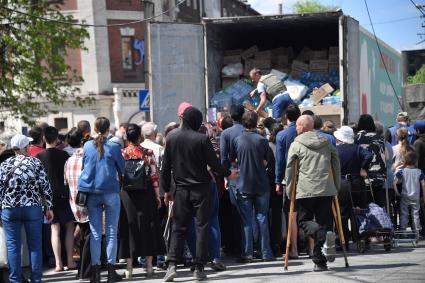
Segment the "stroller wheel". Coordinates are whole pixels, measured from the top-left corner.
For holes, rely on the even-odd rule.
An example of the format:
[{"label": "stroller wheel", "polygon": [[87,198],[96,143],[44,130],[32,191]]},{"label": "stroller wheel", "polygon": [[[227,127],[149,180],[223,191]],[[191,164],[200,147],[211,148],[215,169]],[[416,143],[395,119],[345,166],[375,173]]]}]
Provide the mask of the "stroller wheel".
[{"label": "stroller wheel", "polygon": [[387,251],[391,251],[392,247],[391,243],[385,243],[384,246],[384,250]]}]

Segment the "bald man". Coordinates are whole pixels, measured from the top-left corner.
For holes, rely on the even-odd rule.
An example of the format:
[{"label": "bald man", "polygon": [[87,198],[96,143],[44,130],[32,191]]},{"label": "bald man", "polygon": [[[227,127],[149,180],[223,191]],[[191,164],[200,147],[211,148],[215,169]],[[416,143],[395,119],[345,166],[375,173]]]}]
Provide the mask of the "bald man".
[{"label": "bald man", "polygon": [[[289,198],[293,187],[293,182],[296,182],[296,202],[299,224],[306,235],[311,237],[315,240],[315,244],[312,259],[315,264],[314,271],[323,271],[327,270],[327,261],[333,261],[335,258],[335,236],[332,230],[332,199],[336,195],[340,185],[340,164],[336,149],[327,139],[314,131],[314,121],[312,117],[308,115],[303,115],[296,121],[296,128],[298,135],[290,146],[286,171],[287,193]],[[295,167],[295,160],[298,160],[298,173],[296,176]]]}]

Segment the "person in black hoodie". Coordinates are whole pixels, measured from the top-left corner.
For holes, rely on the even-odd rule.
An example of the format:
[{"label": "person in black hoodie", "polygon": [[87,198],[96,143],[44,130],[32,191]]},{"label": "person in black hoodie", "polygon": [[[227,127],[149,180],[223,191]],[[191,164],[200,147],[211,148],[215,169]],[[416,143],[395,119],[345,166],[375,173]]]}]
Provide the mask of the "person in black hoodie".
[{"label": "person in black hoodie", "polygon": [[65,244],[67,259],[67,269],[75,269],[77,264],[73,261],[74,227],[73,221],[74,219],[69,200],[69,188],[64,185],[64,166],[69,156],[67,152],[56,148],[58,141],[59,134],[57,128],[49,126],[45,129],[44,136],[46,144],[46,150],[45,150],[35,156],[41,161],[47,172],[48,177],[53,193],[53,207],[54,217],[51,226],[51,239],[56,265],[55,272],[63,271],[64,267],[62,260],[61,251],[60,230],[62,225],[66,227]]},{"label": "person in black hoodie", "polygon": [[[208,223],[210,216],[210,188],[211,176],[208,171],[207,166],[211,168],[214,173],[233,179],[237,177],[237,173],[226,169],[222,167],[213,149],[211,142],[207,136],[198,132],[203,119],[202,114],[199,110],[193,107],[189,107],[183,112],[182,127],[173,131],[168,134],[163,160],[160,184],[165,193],[164,198],[165,203],[174,200],[173,211],[173,220],[170,245],[168,251],[168,269],[164,278],[164,282],[171,282],[177,276],[176,265],[178,258],[182,255],[187,228],[193,216],[195,217],[196,241],[195,271],[194,276],[196,280],[205,280],[204,265],[208,258],[208,242],[209,228]],[[171,171],[176,185],[174,196],[170,195]]]}]

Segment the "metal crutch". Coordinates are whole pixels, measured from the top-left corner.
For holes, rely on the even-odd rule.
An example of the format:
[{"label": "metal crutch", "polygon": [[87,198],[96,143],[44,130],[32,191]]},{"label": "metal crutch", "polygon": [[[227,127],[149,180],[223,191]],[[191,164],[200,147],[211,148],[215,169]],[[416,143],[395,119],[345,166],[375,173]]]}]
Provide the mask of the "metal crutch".
[{"label": "metal crutch", "polygon": [[284,270],[288,270],[289,251],[291,239],[291,230],[293,223],[293,217],[295,200],[296,190],[296,183],[298,175],[298,161],[299,160],[295,159],[294,164],[295,169],[294,170],[294,179],[292,183],[291,189],[290,202],[290,209],[288,225],[288,229],[286,243],[286,249],[284,263]]},{"label": "metal crutch", "polygon": [[339,203],[337,195],[335,195],[332,205],[332,209],[338,233],[340,237],[341,244],[345,262],[345,267],[348,268],[349,266],[346,251],[345,242],[345,238],[343,229],[342,224],[341,215]]}]

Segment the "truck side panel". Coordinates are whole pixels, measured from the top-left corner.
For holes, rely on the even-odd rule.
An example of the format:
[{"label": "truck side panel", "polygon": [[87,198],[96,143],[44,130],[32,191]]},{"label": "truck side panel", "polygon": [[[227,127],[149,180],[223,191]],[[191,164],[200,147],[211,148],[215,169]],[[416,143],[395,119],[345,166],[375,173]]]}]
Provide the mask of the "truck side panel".
[{"label": "truck side panel", "polygon": [[206,105],[205,96],[205,64],[204,49],[203,26],[199,24],[159,23],[148,23],[148,45],[147,56],[149,59],[148,68],[149,88],[151,99],[151,118],[158,125],[160,130],[168,123],[174,121],[178,121],[177,112],[177,108],[180,103],[184,101],[191,103],[205,114]]},{"label": "truck side panel", "polygon": [[[370,114],[376,119],[380,121],[386,126],[390,126],[394,123],[396,115],[401,109],[397,98],[401,99],[402,89],[401,54],[380,40],[379,42],[383,55],[382,61],[374,36],[360,26],[359,33],[360,65],[360,84],[361,106],[361,112]],[[395,94],[387,76],[383,61],[384,61],[395,89]]]}]

